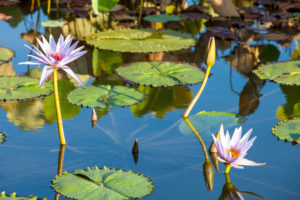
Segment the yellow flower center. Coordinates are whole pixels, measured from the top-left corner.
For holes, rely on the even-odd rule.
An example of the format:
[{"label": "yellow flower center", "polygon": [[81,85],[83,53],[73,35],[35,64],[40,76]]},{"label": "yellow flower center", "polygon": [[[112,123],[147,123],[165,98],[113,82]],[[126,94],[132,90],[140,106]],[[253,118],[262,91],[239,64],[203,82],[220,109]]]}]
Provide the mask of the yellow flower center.
[{"label": "yellow flower center", "polygon": [[231,148],[232,149],[228,149],[227,148],[226,153],[230,152],[233,159],[234,158],[239,157],[239,151],[236,150]]}]

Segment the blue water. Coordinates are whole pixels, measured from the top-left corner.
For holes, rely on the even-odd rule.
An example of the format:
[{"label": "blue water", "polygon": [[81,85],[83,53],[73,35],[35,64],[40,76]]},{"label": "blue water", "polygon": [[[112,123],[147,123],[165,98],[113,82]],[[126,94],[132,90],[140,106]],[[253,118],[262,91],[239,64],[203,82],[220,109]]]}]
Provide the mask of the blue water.
[{"label": "blue water", "polygon": [[[93,166],[119,168],[136,171],[151,177],[155,185],[153,193],[144,199],[168,199],[177,200],[216,199],[220,197],[225,178],[223,172],[225,168],[220,163],[220,172],[214,174],[214,186],[212,192],[207,191],[204,181],[202,166],[204,162],[204,155],[199,143],[194,135],[184,136],[178,129],[184,109],[169,109],[163,119],[157,119],[153,113],[148,113],[140,117],[135,117],[132,113],[130,107],[113,109],[99,120],[96,126],[93,130],[90,121],[91,109],[84,108],[71,120],[64,120],[64,126],[66,138],[68,144],[65,151],[63,170],[68,172]],[[258,167],[247,167],[243,170],[231,169],[231,181],[238,190],[253,192],[262,196],[266,199],[286,199],[293,200],[300,199],[299,187],[300,183],[300,176],[299,145],[293,146],[288,142],[279,141],[271,132],[272,127],[280,121],[276,116],[276,109],[287,102],[278,84],[267,81],[259,92],[261,94],[258,107],[254,112],[248,116],[243,124],[243,133],[253,127],[253,135],[257,136],[255,143],[248,153],[247,158],[254,161],[268,163],[264,166]],[[59,150],[59,143],[56,123],[41,122],[42,128],[34,130],[22,130],[21,126],[10,121],[5,110],[0,108],[0,130],[7,133],[7,141],[0,145],[0,191],[4,190],[9,194],[15,191],[19,196],[35,195],[53,200],[55,195],[54,190],[50,188],[51,182],[56,176]],[[230,66],[222,56],[230,54],[230,48],[224,51],[218,50],[218,56],[203,94],[194,108],[192,114],[202,111],[222,111],[239,113],[239,94],[234,93],[230,88]],[[28,60],[28,50],[22,45],[26,42],[19,35],[28,31],[23,20],[15,27],[11,27],[6,21],[0,21],[0,46],[5,46],[15,51],[16,57],[12,60],[15,71],[19,74],[27,73],[27,67],[17,63]],[[234,90],[240,93],[247,82],[246,78],[233,69],[231,78]],[[137,137],[140,149],[138,164],[134,163],[131,153],[132,144]],[[281,46],[280,61],[289,59],[289,51],[293,52],[296,44],[292,43],[290,49]],[[203,136],[206,146],[210,146],[211,138],[207,135]],[[189,86],[190,90],[194,93],[198,90],[199,85]],[[37,100],[35,110],[44,104]],[[18,118],[29,116],[24,113],[20,112]],[[246,199],[254,199],[256,198],[243,194]],[[37,11],[32,15],[32,20],[37,18]],[[276,43],[263,41],[264,44],[274,44],[279,48]],[[45,34],[45,29],[40,27],[39,32]],[[30,22],[31,16],[27,15],[25,18]],[[42,20],[47,20],[46,16],[42,14]],[[94,78],[90,77],[89,83],[93,82]],[[231,44],[233,49],[236,44]],[[230,133],[234,132],[232,127]]]}]

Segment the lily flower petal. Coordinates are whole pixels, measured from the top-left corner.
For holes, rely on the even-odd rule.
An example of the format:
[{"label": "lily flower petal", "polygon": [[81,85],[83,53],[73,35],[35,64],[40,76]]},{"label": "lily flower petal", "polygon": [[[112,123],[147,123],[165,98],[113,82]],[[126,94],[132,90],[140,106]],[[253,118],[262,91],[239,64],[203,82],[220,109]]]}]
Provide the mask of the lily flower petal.
[{"label": "lily flower petal", "polygon": [[80,51],[85,47],[80,47],[75,49],[79,42],[77,41],[71,46],[72,38],[70,34],[64,39],[63,35],[60,35],[58,42],[56,44],[52,35],[49,36],[49,43],[43,35],[42,40],[36,39],[42,50],[42,51],[33,45],[32,47],[25,45],[25,46],[36,55],[31,54],[27,55],[37,60],[33,62],[30,61],[18,63],[21,64],[38,65],[43,64],[45,65],[40,82],[40,87],[54,70],[60,68],[65,71],[77,81],[81,84],[83,83],[80,80],[70,68],[65,65],[77,59],[83,55],[87,53],[87,51]]},{"label": "lily flower petal", "polygon": [[64,66],[60,68],[62,69],[66,72],[78,82],[79,82],[81,86],[83,84],[76,74],[67,66]]},{"label": "lily flower petal", "polygon": [[253,161],[248,160],[244,158],[247,154],[247,152],[251,147],[255,141],[256,137],[253,137],[253,138],[249,140],[250,135],[252,131],[252,129],[250,129],[242,138],[241,136],[242,132],[242,128],[237,128],[235,129],[232,137],[230,139],[230,135],[228,131],[226,131],[226,135],[224,134],[224,130],[223,125],[221,125],[219,133],[220,133],[220,140],[218,140],[212,133],[213,140],[219,155],[218,160],[224,163],[236,168],[241,169],[243,168],[242,165],[251,166],[257,166],[266,164],[264,163],[257,163]]},{"label": "lily flower petal", "polygon": [[43,83],[44,83],[54,70],[56,70],[54,67],[46,65],[43,70],[42,73],[40,81],[39,87],[41,87]]}]

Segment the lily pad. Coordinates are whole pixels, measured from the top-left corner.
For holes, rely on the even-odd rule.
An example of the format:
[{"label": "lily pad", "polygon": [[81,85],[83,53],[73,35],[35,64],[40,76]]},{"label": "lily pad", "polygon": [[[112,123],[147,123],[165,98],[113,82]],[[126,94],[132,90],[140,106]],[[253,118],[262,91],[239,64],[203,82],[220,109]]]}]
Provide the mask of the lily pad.
[{"label": "lily pad", "polygon": [[150,15],[143,18],[145,20],[151,22],[157,22],[164,23],[172,21],[180,21],[181,19],[181,17],[176,15],[160,14],[162,15]]},{"label": "lily pad", "polygon": [[40,79],[34,79],[26,77],[0,77],[0,100],[18,100],[29,99],[42,96],[47,95],[52,92],[52,84],[48,82],[47,82],[40,88],[38,87]]},{"label": "lily pad", "polygon": [[57,192],[69,198],[80,200],[92,199],[95,200],[117,200],[130,199],[141,198],[152,193],[154,187],[151,179],[143,175],[140,175],[131,171],[125,171],[121,170],[111,169],[105,167],[101,169],[96,167],[91,169],[89,167],[85,170],[75,170],[74,172],[70,173],[65,172],[65,173],[55,178],[52,186],[55,190]]},{"label": "lily pad", "polygon": [[293,142],[294,143],[300,143],[300,119],[292,119],[294,120],[290,120],[282,122],[281,122],[275,126],[272,130],[272,133],[278,137],[279,139]]},{"label": "lily pad", "polygon": [[200,82],[203,80],[205,73],[195,66],[188,64],[184,63],[166,62],[137,62],[133,63],[127,64],[116,69],[117,73],[122,77],[132,82],[139,83],[137,84],[152,86],[156,87],[165,86],[170,86],[191,84],[195,84]]},{"label": "lily pad", "polygon": [[[202,136],[211,136],[211,134],[215,134],[219,131],[221,123],[222,124],[223,124],[225,130],[235,126],[242,123],[244,120],[244,118],[238,114],[226,112],[218,112],[214,111],[210,112],[202,111],[198,113],[189,117],[190,120],[195,127]],[[179,131],[185,135],[189,135],[194,133],[192,131],[185,122],[183,120],[179,126]]]},{"label": "lily pad", "polygon": [[145,53],[154,52],[173,51],[188,48],[195,44],[195,40],[188,34],[182,33],[177,31],[169,30],[162,30],[158,31],[150,29],[121,29],[119,30],[114,30],[101,32],[94,34],[86,39],[87,43],[88,43],[102,49],[117,51],[122,52]]},{"label": "lily pad", "polygon": [[[38,198],[36,196],[32,197],[33,196],[24,197],[20,197],[16,196],[16,193],[13,193],[9,195],[11,196],[6,196],[5,191],[4,191],[0,193],[0,200],[38,200]],[[43,200],[47,200],[46,196],[45,198],[41,199]]]},{"label": "lily pad", "polygon": [[46,20],[48,21],[43,21],[41,22],[41,26],[48,27],[61,27],[67,22],[56,20]]},{"label": "lily pad", "polygon": [[7,136],[5,132],[1,132],[0,135],[0,144],[4,143],[6,139]]},{"label": "lily pad", "polygon": [[4,47],[1,47],[0,45],[0,65],[4,63],[8,62],[15,56],[15,52],[12,50],[8,48]]},{"label": "lily pad", "polygon": [[74,104],[88,107],[99,108],[105,109],[111,106],[115,106],[118,107],[132,105],[138,103],[144,99],[144,94],[132,88],[128,88],[124,86],[99,85],[97,86],[92,86],[76,89],[70,92],[67,97],[70,102]]},{"label": "lily pad", "polygon": [[277,83],[279,83],[287,85],[300,85],[300,60],[295,60],[297,61],[289,61],[276,63],[274,64],[264,65],[256,70],[253,71],[262,79],[269,79],[274,81]]}]

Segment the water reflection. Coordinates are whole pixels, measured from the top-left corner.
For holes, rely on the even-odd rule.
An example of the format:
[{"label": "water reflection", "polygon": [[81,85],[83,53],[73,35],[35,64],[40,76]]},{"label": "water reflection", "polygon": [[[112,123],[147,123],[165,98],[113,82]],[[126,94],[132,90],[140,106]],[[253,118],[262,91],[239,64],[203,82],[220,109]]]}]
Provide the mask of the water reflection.
[{"label": "water reflection", "polygon": [[280,85],[280,87],[283,93],[285,94],[286,102],[284,105],[280,106],[277,108],[276,115],[278,119],[283,121],[292,119],[300,117],[300,86],[292,86]]},{"label": "water reflection", "polygon": [[240,93],[234,90],[234,87],[232,81],[232,72],[230,68],[230,82],[231,88],[233,92],[238,94],[240,98],[239,99],[239,114],[242,116],[247,116],[253,114],[259,105],[259,99],[262,95],[260,94],[260,90],[262,89],[266,82],[265,80],[262,80],[251,71],[257,68],[260,62],[259,56],[261,47],[259,46],[255,46],[239,45],[234,48],[230,55],[224,57],[233,69],[234,68],[235,70],[246,78],[247,78],[247,82]]},{"label": "water reflection", "polygon": [[244,200],[244,198],[242,194],[245,194],[253,196],[260,199],[265,199],[265,198],[259,195],[252,192],[244,191],[240,191],[231,183],[230,178],[228,172],[225,176],[226,181],[222,189],[222,192],[220,198],[219,196],[219,200]]},{"label": "water reflection", "polygon": [[[61,175],[63,171],[63,167],[64,155],[66,146],[65,144],[61,144],[60,147],[58,159],[57,171],[57,175]],[[56,193],[55,196],[55,200],[59,200],[60,194]]]},{"label": "water reflection", "polygon": [[212,191],[213,190],[214,176],[214,171],[213,164],[210,162],[206,146],[204,142],[204,141],[195,127],[192,123],[189,118],[183,118],[186,123],[188,126],[192,131],[197,138],[200,143],[204,154],[205,160],[202,167],[203,167],[203,173],[206,187],[208,191]]}]

